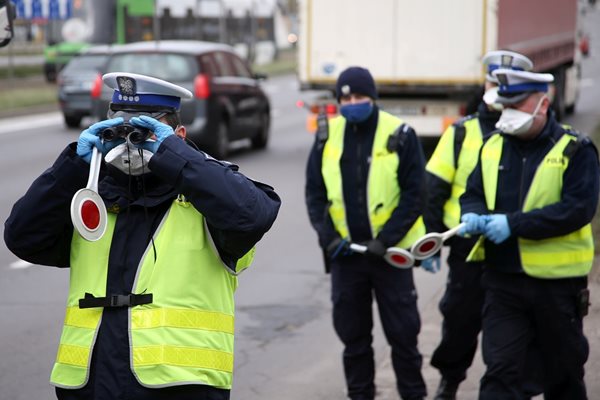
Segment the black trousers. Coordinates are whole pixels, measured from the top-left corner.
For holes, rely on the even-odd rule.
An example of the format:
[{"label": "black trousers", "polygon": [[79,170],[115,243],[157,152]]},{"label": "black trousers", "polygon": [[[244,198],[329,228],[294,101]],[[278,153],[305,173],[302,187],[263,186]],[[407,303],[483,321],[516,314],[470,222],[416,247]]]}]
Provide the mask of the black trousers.
[{"label": "black trousers", "polygon": [[116,393],[123,392],[123,388],[116,389],[116,388],[109,389],[102,394],[96,394],[92,388],[87,388],[73,390],[58,388],[55,389],[57,398],[61,400],[94,400],[99,399],[150,400],[230,400],[230,391],[203,385],[183,385],[170,387],[154,389],[144,388],[139,387],[127,389],[127,394],[122,396]]},{"label": "black trousers", "polygon": [[583,400],[587,398],[584,380],[584,366],[589,354],[588,342],[583,333],[582,318],[578,311],[578,295],[587,285],[587,278],[555,279],[536,279],[523,274],[510,274],[498,272],[485,268],[482,281],[486,293],[483,311],[483,332],[482,347],[486,371],[481,381],[479,398],[483,400],[520,399],[529,397],[523,391],[523,378],[527,369],[527,351],[533,342],[539,349],[539,353],[542,358],[544,399],[549,400]]},{"label": "black trousers", "polygon": [[386,338],[391,347],[391,356],[397,382],[397,387],[402,399],[423,399],[426,395],[426,387],[421,374],[422,357],[417,348],[417,341],[420,328],[420,318],[417,307],[417,295],[414,285],[412,269],[404,270],[393,268],[383,260],[356,254],[339,258],[331,264],[333,319],[335,331],[344,345],[343,362],[349,398],[356,400],[370,400],[375,398],[375,386],[374,381],[375,371],[372,330],[373,326],[373,296],[376,299],[383,328]]},{"label": "black trousers", "polygon": [[484,298],[484,292],[481,286],[481,279],[483,271],[483,263],[466,262],[463,254],[458,254],[451,250],[448,260],[449,271],[445,292],[439,304],[439,309],[443,317],[441,341],[432,354],[431,365],[438,369],[446,380],[457,383],[462,382],[466,377],[466,371],[471,365],[477,349],[479,333],[481,329],[481,314]]}]

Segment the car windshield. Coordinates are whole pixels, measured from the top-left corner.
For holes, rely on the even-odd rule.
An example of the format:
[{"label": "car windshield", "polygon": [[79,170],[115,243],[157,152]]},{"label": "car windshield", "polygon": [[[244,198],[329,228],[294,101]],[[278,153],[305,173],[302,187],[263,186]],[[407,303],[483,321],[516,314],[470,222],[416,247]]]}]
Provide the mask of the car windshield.
[{"label": "car windshield", "polygon": [[190,58],[180,54],[154,53],[129,53],[127,54],[117,54],[112,57],[107,68],[107,72],[128,72],[151,76],[168,81],[175,82],[188,81],[192,79],[195,74]]},{"label": "car windshield", "polygon": [[91,71],[100,71],[100,70],[108,59],[108,55],[102,54],[96,55],[81,55],[74,58],[64,67],[64,72]]}]

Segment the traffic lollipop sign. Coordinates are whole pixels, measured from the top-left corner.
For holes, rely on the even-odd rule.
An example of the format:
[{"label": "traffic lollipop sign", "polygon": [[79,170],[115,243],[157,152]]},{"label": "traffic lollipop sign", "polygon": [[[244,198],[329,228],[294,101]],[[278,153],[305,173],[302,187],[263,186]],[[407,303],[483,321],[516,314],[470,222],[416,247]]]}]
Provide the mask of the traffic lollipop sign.
[{"label": "traffic lollipop sign", "polygon": [[[414,264],[415,259],[412,254],[408,251],[404,249],[396,247],[389,247],[386,251],[384,258],[389,264],[396,268],[405,269],[412,268]],[[353,243],[348,247],[353,251],[363,254],[367,252],[367,247],[363,245]]]},{"label": "traffic lollipop sign", "polygon": [[411,252],[416,260],[422,260],[430,257],[439,251],[442,246],[444,241],[453,236],[464,226],[467,224],[462,223],[457,226],[445,232],[441,233],[432,232],[425,235],[414,243],[411,248]]},{"label": "traffic lollipop sign", "polygon": [[101,162],[102,160],[97,148],[93,147],[92,155],[90,163],[90,172],[86,188],[81,189],[72,197],[70,212],[73,226],[84,239],[90,241],[96,241],[100,239],[105,232],[107,223],[107,213],[106,208],[102,199],[98,193],[98,181]]}]

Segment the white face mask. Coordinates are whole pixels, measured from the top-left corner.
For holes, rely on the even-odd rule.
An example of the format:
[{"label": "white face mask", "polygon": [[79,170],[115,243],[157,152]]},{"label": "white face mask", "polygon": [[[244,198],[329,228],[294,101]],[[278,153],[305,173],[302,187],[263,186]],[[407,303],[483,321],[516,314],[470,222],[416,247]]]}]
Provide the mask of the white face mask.
[{"label": "white face mask", "polygon": [[133,176],[138,176],[150,172],[148,164],[153,153],[147,150],[140,149],[127,143],[122,143],[111,150],[105,155],[105,160],[108,164],[112,165],[124,173]]},{"label": "white face mask", "polygon": [[496,111],[502,111],[503,109],[503,105],[499,103],[496,103],[496,102],[498,95],[497,93],[499,88],[497,86],[491,88],[486,91],[483,97],[483,101],[487,104],[489,109]]},{"label": "white face mask", "polygon": [[537,114],[545,96],[541,98],[532,114],[527,113],[516,109],[508,108],[504,109],[498,121],[495,126],[504,133],[512,135],[519,135],[528,132],[532,125],[534,118]]}]

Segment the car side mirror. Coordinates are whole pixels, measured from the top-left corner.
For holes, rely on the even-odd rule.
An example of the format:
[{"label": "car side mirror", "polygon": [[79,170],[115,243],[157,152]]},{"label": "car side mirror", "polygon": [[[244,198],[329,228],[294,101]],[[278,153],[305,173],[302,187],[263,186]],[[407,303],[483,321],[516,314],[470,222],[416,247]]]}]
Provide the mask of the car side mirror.
[{"label": "car side mirror", "polygon": [[9,44],[13,37],[13,26],[12,24],[14,16],[14,5],[8,0],[0,0],[0,47],[3,47]]}]

